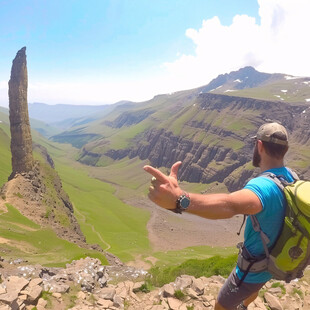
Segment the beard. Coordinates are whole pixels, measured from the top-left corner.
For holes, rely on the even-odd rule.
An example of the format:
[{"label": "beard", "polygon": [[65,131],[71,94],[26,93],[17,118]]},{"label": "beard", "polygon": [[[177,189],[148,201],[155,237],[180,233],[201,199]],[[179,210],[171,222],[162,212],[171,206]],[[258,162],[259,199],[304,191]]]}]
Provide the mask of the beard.
[{"label": "beard", "polygon": [[258,150],[257,143],[254,149],[252,161],[253,166],[255,167],[259,167],[261,161],[261,157],[258,152]]}]

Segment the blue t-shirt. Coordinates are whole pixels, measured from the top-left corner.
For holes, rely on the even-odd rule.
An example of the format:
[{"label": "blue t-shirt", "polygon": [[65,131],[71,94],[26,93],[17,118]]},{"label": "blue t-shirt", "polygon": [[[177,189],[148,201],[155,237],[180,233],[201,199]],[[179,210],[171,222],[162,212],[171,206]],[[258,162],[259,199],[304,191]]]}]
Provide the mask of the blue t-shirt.
[{"label": "blue t-shirt", "polygon": [[[256,194],[260,200],[262,205],[262,211],[256,214],[255,215],[259,222],[261,229],[268,237],[270,241],[266,246],[271,247],[275,242],[282,226],[285,214],[286,204],[284,194],[273,181],[263,176],[259,176],[249,181],[244,188],[250,190]],[[250,217],[248,216],[244,233],[244,245],[251,255],[256,256],[264,255],[265,253],[259,232],[254,231]],[[269,281],[272,277],[270,273],[266,271],[258,273],[248,273],[243,282],[252,283],[261,283]],[[286,167],[270,169],[266,171],[274,173],[274,174],[283,176],[288,182],[292,182],[294,179]],[[237,275],[241,280],[243,273],[237,266],[236,271]]]}]

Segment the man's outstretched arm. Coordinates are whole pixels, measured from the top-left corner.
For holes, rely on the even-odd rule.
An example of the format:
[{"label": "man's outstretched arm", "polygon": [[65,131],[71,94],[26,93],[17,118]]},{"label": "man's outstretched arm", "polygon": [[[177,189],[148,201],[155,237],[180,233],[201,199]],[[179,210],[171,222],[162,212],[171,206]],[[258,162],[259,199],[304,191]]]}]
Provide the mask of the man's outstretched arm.
[{"label": "man's outstretched arm", "polygon": [[[191,202],[187,210],[188,212],[210,219],[218,219],[229,218],[237,214],[256,214],[262,210],[262,206],[258,197],[251,191],[246,189],[245,189],[228,194],[210,194],[206,195],[190,193],[189,194]],[[178,184],[177,178],[178,170],[182,162],[177,162],[172,166],[170,175],[168,177],[156,168],[149,166],[145,166],[144,170],[149,173],[154,177],[151,185],[149,189],[149,198],[154,202],[160,206],[167,209],[175,209],[177,199],[184,193]]]}]

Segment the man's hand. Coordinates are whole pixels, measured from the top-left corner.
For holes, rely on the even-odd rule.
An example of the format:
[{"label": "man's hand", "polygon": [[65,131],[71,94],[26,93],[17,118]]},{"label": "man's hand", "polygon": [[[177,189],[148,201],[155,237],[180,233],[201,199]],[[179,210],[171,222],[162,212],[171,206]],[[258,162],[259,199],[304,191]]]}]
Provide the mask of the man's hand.
[{"label": "man's hand", "polygon": [[149,188],[149,193],[148,195],[149,199],[161,207],[172,210],[176,208],[176,202],[179,197],[183,192],[178,185],[177,176],[179,167],[182,163],[179,161],[174,164],[171,168],[170,176],[167,176],[157,169],[151,166],[144,166],[144,170],[153,176],[151,183],[153,184]]}]

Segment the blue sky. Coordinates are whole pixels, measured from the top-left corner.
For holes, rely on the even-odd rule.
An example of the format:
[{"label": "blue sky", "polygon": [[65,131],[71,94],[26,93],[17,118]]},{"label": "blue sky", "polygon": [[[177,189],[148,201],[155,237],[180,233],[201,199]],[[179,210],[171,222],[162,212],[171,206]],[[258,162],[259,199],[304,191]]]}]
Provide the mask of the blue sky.
[{"label": "blue sky", "polygon": [[310,75],[309,64],[297,65],[295,60],[281,58],[283,63],[278,59],[279,52],[283,53],[283,46],[292,45],[301,49],[292,56],[292,49],[282,55],[304,59],[307,40],[304,35],[296,38],[296,28],[303,32],[310,26],[304,11],[309,8],[308,0],[190,0],[96,0],[81,1],[77,0],[0,0],[0,105],[7,106],[7,83],[9,79],[12,61],[19,49],[23,46],[27,46],[28,76],[29,81],[28,102],[34,102],[80,104],[102,104],[125,100],[141,101],[149,99],[158,94],[196,87],[206,84],[219,74],[229,72],[249,64],[266,72],[279,72],[301,75]]}]

